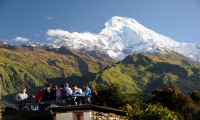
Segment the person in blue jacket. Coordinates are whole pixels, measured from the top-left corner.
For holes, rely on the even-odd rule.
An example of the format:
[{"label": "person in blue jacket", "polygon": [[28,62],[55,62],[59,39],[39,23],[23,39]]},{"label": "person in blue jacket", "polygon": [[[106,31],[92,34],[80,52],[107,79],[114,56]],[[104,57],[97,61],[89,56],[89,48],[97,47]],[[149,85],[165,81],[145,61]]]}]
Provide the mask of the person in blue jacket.
[{"label": "person in blue jacket", "polygon": [[86,83],[84,83],[83,86],[84,89],[85,87],[85,92],[84,93],[85,97],[85,101],[84,99],[85,103],[91,103],[91,99],[90,101],[92,93],[90,87],[89,89],[89,85]]}]

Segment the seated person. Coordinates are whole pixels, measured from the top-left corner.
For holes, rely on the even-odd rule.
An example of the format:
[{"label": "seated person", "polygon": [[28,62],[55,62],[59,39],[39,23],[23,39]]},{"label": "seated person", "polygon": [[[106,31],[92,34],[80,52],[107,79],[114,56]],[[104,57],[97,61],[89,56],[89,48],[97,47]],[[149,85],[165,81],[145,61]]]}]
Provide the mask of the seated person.
[{"label": "seated person", "polygon": [[71,88],[70,88],[68,83],[65,83],[64,86],[63,91],[64,89],[64,93],[66,97],[70,96],[72,93],[72,92]]},{"label": "seated person", "polygon": [[16,101],[18,102],[26,100],[28,97],[28,95],[26,93],[26,88],[23,88],[21,93],[18,93],[15,98]]},{"label": "seated person", "polygon": [[20,111],[24,105],[24,102],[27,100],[28,96],[26,93],[26,88],[23,88],[21,93],[18,93],[15,97],[16,102],[17,100],[17,104],[19,108]]},{"label": "seated person", "polygon": [[70,88],[68,83],[66,83],[65,82],[64,87],[61,91],[61,99],[64,100],[64,104],[67,105],[71,105],[71,100],[72,100],[70,96],[72,95],[72,91],[71,88]]},{"label": "seated person", "polygon": [[[82,94],[82,89],[78,88],[76,84],[75,84],[72,86],[73,90],[73,94]],[[74,97],[75,99],[74,100],[75,104],[78,104],[79,105],[81,101],[81,97]]]},{"label": "seated person", "polygon": [[84,85],[83,83],[83,88],[85,88],[85,93],[84,91],[85,95],[86,96],[91,96],[92,92],[91,94],[91,89],[90,89],[88,84],[86,82]]},{"label": "seated person", "polygon": [[61,98],[61,93],[64,86],[63,85],[59,85],[61,86],[57,89],[56,94],[56,99],[58,102]]},{"label": "seated person", "polygon": [[57,84],[56,86],[55,84],[52,88],[52,90],[50,92],[50,100],[56,100],[56,92],[58,88]]},{"label": "seated person", "polygon": [[84,89],[85,87],[85,93],[84,91],[85,98],[83,102],[86,103],[91,103],[91,100],[90,99],[92,94],[91,89],[90,89],[88,84],[86,83],[84,83],[83,86]]},{"label": "seated person", "polygon": [[82,89],[78,88],[76,84],[75,83],[72,87],[74,91],[73,90],[73,94],[82,94]]},{"label": "seated person", "polygon": [[47,86],[42,92],[41,98],[40,102],[45,102],[50,100],[50,96],[51,90],[52,85],[51,84],[47,84]]},{"label": "seated person", "polygon": [[42,95],[42,93],[45,88],[41,88],[43,89],[37,91],[35,95],[34,100],[36,103],[40,102],[40,99]]}]

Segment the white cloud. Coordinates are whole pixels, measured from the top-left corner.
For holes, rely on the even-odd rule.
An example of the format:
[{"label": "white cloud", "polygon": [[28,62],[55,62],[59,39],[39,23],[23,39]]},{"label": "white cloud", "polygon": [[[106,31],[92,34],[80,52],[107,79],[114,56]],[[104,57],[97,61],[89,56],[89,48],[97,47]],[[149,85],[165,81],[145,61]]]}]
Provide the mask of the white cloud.
[{"label": "white cloud", "polygon": [[96,39],[97,36],[96,35],[89,32],[79,33],[76,32],[72,33],[74,36],[78,36],[82,39],[88,40],[92,40]]},{"label": "white cloud", "polygon": [[64,30],[58,29],[49,29],[46,33],[47,36],[49,37],[46,39],[50,41],[56,39],[53,37],[58,37],[69,36],[73,38],[76,38],[85,40],[94,41],[96,38],[97,40],[97,35],[89,32],[85,32],[81,33],[77,32],[69,32]]},{"label": "white cloud", "polygon": [[56,30],[52,29],[49,29],[46,34],[48,35],[46,36],[53,37],[59,37],[69,34],[69,33],[70,32],[66,31],[59,29],[54,29]]},{"label": "white cloud", "polygon": [[13,40],[19,42],[28,42],[30,40],[28,38],[22,37],[17,37]]}]

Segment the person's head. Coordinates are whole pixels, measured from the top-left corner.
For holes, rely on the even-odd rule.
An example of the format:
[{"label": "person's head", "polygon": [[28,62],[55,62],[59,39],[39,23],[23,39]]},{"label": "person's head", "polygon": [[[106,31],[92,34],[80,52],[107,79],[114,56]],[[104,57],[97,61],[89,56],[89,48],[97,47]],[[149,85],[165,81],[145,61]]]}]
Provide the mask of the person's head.
[{"label": "person's head", "polygon": [[83,88],[88,88],[90,86],[86,83],[84,83],[83,86]]},{"label": "person's head", "polygon": [[72,87],[74,90],[77,89],[77,85],[75,84],[73,84]]},{"label": "person's head", "polygon": [[65,85],[60,85],[59,88],[63,88],[64,86]]},{"label": "person's head", "polygon": [[64,87],[68,88],[70,86],[68,85],[70,84],[66,83],[65,82]]},{"label": "person's head", "polygon": [[55,84],[53,87],[54,90],[57,90],[58,88],[57,84],[56,86]]},{"label": "person's head", "polygon": [[47,84],[47,88],[51,88],[52,85],[51,84]]},{"label": "person's head", "polygon": [[26,88],[23,88],[22,91],[22,93],[26,93]]}]

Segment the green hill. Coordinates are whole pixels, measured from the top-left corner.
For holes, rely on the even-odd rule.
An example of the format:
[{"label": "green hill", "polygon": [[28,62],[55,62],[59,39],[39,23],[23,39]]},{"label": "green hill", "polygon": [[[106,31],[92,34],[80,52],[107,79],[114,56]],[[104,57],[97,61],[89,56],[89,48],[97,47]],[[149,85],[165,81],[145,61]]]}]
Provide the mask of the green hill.
[{"label": "green hill", "polygon": [[119,83],[124,90],[129,93],[145,92],[143,93],[147,95],[154,89],[157,88],[162,88],[167,85],[171,85],[174,84],[178,86],[185,92],[193,91],[196,90],[200,90],[200,64],[194,62],[189,60],[186,58],[181,56],[174,53],[170,53],[170,54],[138,54],[130,55],[120,62],[116,63],[113,67],[110,68],[100,72],[96,77],[95,81],[91,82],[94,86],[97,83],[107,83],[105,84],[114,83]]},{"label": "green hill", "polygon": [[8,49],[6,48],[0,48],[0,81],[2,88],[2,92],[3,100],[6,101],[13,102],[14,95],[18,92],[24,87],[28,89],[28,94],[33,94],[39,89],[47,83],[57,84],[59,85],[65,83],[63,82],[68,82],[72,84],[76,83],[82,86],[83,82],[87,82],[91,79],[94,79],[96,73],[110,66],[113,60],[106,62],[101,59],[97,59],[88,55],[78,53],[74,51],[63,48],[56,50],[49,50],[51,49],[46,50],[39,48],[17,47],[13,47]]},{"label": "green hill", "polygon": [[1,45],[0,52],[0,81],[2,88],[3,102],[8,101],[6,102],[12,103],[14,99],[14,95],[18,92],[24,87],[28,89],[27,94],[33,94],[47,83],[56,84],[60,85],[67,82],[71,85],[75,83],[81,87],[83,83],[90,82],[93,87],[99,83],[109,84],[110,83],[119,83],[123,90],[129,93],[145,92],[143,94],[149,94],[153,89],[158,88],[162,88],[168,85],[174,84],[180,87],[185,93],[196,90],[200,90],[200,64],[195,62],[191,61],[184,57],[173,53],[162,55],[164,54],[135,54],[128,56],[123,60],[113,65],[114,61],[108,58],[104,58],[99,55],[97,57],[93,57],[88,55],[79,53],[65,48],[56,49],[42,48],[20,47],[12,46],[2,47]]}]

